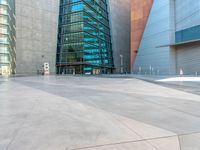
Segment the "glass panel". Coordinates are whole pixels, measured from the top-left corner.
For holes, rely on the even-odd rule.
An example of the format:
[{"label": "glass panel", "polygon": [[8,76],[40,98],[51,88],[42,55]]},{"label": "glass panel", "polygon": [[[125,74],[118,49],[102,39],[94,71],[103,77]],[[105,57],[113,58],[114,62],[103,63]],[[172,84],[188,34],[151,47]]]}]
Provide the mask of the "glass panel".
[{"label": "glass panel", "polygon": [[91,74],[103,72],[105,73],[110,71],[113,67],[112,50],[109,23],[108,16],[107,5],[105,0],[87,0],[83,1],[77,0],[61,0],[60,10],[59,27],[58,43],[57,58],[57,66],[58,73],[72,73],[72,72],[84,74]]}]

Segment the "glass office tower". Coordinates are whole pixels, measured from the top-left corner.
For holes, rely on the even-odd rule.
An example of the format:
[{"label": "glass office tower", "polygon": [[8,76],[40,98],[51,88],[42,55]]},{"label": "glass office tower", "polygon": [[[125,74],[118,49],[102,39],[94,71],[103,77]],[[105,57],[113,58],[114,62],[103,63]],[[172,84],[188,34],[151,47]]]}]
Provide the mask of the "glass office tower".
[{"label": "glass office tower", "polygon": [[0,75],[9,75],[15,73],[16,64],[15,41],[15,1],[13,0],[0,0]]},{"label": "glass office tower", "polygon": [[106,0],[61,0],[60,5],[59,30],[58,38],[57,61],[57,74],[92,74],[111,73],[113,68],[112,48],[109,24],[108,13],[107,8],[107,4]]}]

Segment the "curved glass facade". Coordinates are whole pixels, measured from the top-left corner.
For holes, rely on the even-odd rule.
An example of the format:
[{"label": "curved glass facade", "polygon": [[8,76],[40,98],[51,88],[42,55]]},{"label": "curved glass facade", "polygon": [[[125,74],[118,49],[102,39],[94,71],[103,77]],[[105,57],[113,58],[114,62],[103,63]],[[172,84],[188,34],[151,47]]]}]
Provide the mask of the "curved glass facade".
[{"label": "curved glass facade", "polygon": [[112,47],[110,33],[107,5],[106,0],[61,0],[60,5],[59,30],[58,38],[57,59],[57,74],[90,74],[111,73],[113,68]]},{"label": "curved glass facade", "polygon": [[15,40],[15,1],[13,0],[0,0],[0,75],[7,75],[14,74],[15,72],[16,65]]}]

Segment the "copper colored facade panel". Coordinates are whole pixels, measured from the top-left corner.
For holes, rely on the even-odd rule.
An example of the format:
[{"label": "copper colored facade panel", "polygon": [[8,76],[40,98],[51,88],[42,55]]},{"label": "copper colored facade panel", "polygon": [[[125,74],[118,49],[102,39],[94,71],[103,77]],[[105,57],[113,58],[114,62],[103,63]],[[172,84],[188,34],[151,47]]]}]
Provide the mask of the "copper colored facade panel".
[{"label": "copper colored facade panel", "polygon": [[148,19],[153,3],[153,0],[132,0],[131,9],[131,66],[133,66],[138,50],[139,49],[142,38]]}]

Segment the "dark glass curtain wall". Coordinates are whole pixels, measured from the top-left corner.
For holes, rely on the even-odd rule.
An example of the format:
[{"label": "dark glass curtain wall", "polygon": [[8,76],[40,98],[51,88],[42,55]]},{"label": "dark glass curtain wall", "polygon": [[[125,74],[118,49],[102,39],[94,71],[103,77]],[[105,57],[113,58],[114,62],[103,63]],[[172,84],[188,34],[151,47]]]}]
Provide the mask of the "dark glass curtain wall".
[{"label": "dark glass curtain wall", "polygon": [[112,49],[109,22],[106,0],[61,0],[60,5],[59,30],[58,38],[57,59],[57,74],[92,74],[111,73],[113,68]]}]

